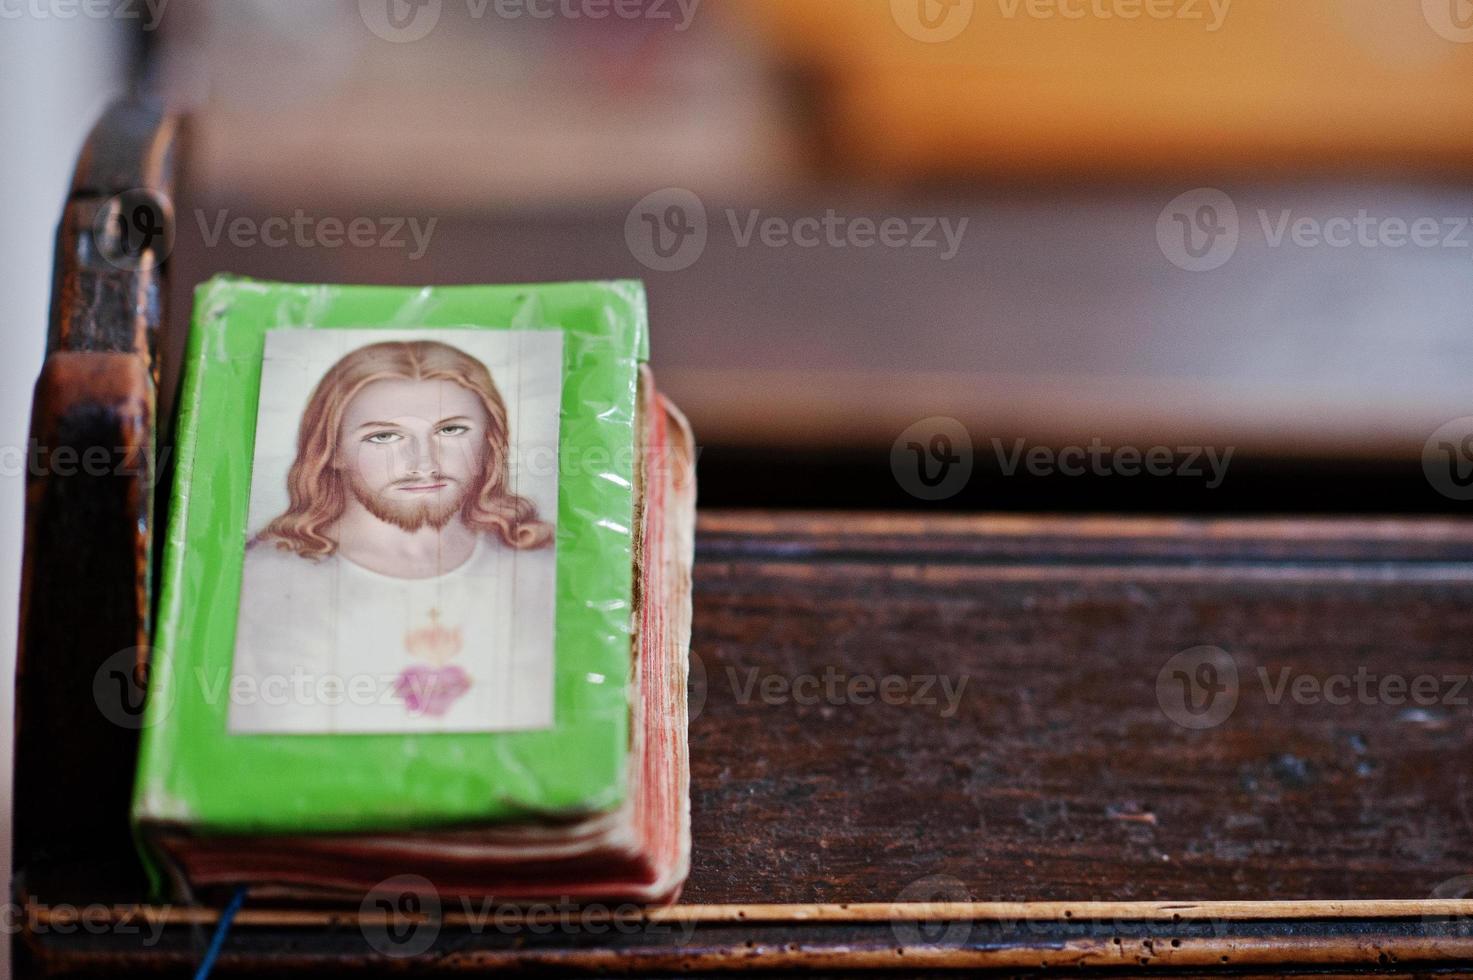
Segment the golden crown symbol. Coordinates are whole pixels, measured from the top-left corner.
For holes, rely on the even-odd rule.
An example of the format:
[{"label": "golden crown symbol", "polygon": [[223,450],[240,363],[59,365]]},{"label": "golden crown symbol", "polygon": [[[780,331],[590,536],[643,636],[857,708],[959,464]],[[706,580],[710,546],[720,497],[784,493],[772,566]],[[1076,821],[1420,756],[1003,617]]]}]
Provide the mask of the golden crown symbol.
[{"label": "golden crown symbol", "polygon": [[441,625],[439,610],[432,609],[429,614],[430,626],[409,631],[405,636],[404,643],[411,656],[438,666],[447,662],[459,654],[463,644],[461,631],[458,627],[453,629]]}]

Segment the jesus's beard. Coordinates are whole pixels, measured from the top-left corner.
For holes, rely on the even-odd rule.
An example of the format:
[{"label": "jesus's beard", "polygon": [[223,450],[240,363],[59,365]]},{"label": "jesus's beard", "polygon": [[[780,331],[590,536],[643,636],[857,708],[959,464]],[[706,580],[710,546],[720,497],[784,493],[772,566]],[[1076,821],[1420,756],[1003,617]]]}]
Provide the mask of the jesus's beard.
[{"label": "jesus's beard", "polygon": [[467,494],[456,482],[445,477],[436,479],[451,484],[452,494],[439,493],[423,498],[404,499],[392,496],[396,491],[392,487],[381,495],[361,485],[355,478],[349,482],[355,498],[375,517],[408,532],[413,532],[427,526],[437,530],[446,526],[461,510]]}]

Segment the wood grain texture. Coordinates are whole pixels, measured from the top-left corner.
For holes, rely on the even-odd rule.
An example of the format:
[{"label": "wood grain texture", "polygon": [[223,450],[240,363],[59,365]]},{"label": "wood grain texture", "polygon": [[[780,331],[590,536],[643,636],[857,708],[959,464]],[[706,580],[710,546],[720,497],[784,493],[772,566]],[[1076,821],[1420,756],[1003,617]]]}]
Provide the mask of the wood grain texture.
[{"label": "wood grain texture", "polygon": [[[160,105],[144,101],[123,101],[110,106],[97,123],[82,150],[58,230],[48,350],[130,352],[153,357],[167,297],[166,263],[173,240],[173,197],[178,161],[180,118],[166,113]],[[149,224],[159,229],[159,236],[125,242],[118,237],[117,214],[108,211],[122,194],[129,208],[143,207]]]},{"label": "wood grain texture", "polygon": [[[626,919],[622,928],[530,927],[524,917],[446,905],[430,952],[401,960],[372,953],[357,909],[296,909],[248,904],[221,961],[222,976],[272,970],[327,976],[375,973],[718,974],[742,970],[841,976],[868,969],[909,976],[935,970],[1245,976],[1269,972],[1454,974],[1473,962],[1467,769],[1470,758],[1466,707],[1270,703],[1255,668],[1325,677],[1363,667],[1379,676],[1464,674],[1473,582],[1473,527],[1454,521],[1203,521],[730,513],[703,514],[697,548],[691,736],[695,865],[681,907]],[[82,974],[153,969],[184,975],[198,959],[213,912],[122,908],[110,918],[172,922],[150,935],[27,933],[25,956]],[[1195,732],[1175,724],[1156,699],[1157,676],[1170,656],[1203,643],[1230,651],[1242,671],[1236,710],[1220,726]],[[929,704],[793,703],[794,683],[830,670],[845,677],[967,678],[952,716]]]},{"label": "wood grain texture", "polygon": [[[1021,901],[1426,898],[1444,882],[1473,871],[1473,750],[1466,687],[1440,686],[1454,704],[1300,704],[1288,690],[1272,704],[1280,679],[1340,675],[1466,677],[1470,667],[1462,637],[1473,623],[1473,538],[1467,525],[1447,522],[1001,520],[708,514],[701,527],[693,649],[706,679],[704,710],[691,724],[696,859],[686,901],[893,901],[917,880],[936,875],[955,880],[949,899]],[[1172,656],[1201,644],[1229,651],[1240,670],[1238,705],[1219,728],[1195,732],[1172,722],[1157,699],[1157,677]],[[939,680],[928,693],[938,704],[793,703],[797,677],[896,675],[915,696],[931,675],[965,688],[948,718]],[[744,696],[755,672],[778,697]]]},{"label": "wood grain texture", "polygon": [[133,675],[147,647],[150,592],[146,580],[153,471],[150,465],[153,391],[145,359],[131,354],[60,352],[49,355],[37,384],[30,459],[35,470],[28,479],[26,538],[16,682],[15,866],[19,875],[35,863],[91,865],[127,857],[132,842],[125,814],[131,793],[137,726],[127,724],[142,707],[142,692]]},{"label": "wood grain texture", "polygon": [[110,200],[123,193],[151,222],[170,221],[175,121],[156,106],[124,101],[103,115],[81,155],[57,236],[53,306],[45,361],[35,389],[27,463],[27,505],[17,661],[15,863],[18,882],[40,867],[137,880],[127,815],[149,637],[153,496],[157,481],[155,340],[165,315],[164,252],[153,248],[130,256],[107,217]]}]

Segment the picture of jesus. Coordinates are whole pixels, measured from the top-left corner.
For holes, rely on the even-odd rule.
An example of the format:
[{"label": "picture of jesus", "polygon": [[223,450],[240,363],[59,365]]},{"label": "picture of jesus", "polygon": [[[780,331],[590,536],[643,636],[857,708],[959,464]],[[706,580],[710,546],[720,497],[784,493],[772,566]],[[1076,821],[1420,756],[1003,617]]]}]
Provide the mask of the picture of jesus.
[{"label": "picture of jesus", "polygon": [[[381,331],[292,330],[269,333],[253,472],[252,510],[243,574],[231,693],[230,730],[238,734],[517,730],[550,727],[552,720],[556,473],[556,432],[561,376],[561,335],[554,332],[417,331],[408,339],[380,339]],[[298,412],[289,466],[273,465],[273,438],[308,364],[351,343],[356,345],[322,372]],[[461,348],[478,343],[500,364],[501,386],[485,362]],[[542,467],[513,465],[535,444]],[[517,485],[538,482],[545,507]],[[459,347],[438,337],[455,333]]]}]

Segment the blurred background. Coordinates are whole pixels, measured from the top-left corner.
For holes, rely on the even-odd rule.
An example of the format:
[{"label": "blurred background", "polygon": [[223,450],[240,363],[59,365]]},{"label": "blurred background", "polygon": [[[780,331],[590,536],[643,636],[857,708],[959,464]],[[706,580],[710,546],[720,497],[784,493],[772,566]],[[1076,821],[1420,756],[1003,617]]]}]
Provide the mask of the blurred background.
[{"label": "blurred background", "polygon": [[[190,125],[171,264],[175,324],[187,319],[193,285],[219,271],[300,281],[447,283],[638,277],[650,288],[655,375],[696,426],[705,505],[1219,513],[1462,513],[1473,491],[1473,1],[1454,0],[0,0],[0,286],[6,299],[2,445],[22,447],[49,303],[53,231],[82,139],[109,99],[136,91],[187,110]],[[13,638],[24,473],[4,471],[1,633]]]},{"label": "blurred background", "polygon": [[[174,260],[178,317],[195,282],[219,270],[293,280],[432,283],[642,277],[651,291],[656,377],[691,416],[703,447],[703,500],[710,505],[1213,511],[1404,511],[1459,508],[1423,476],[1424,449],[1438,428],[1473,411],[1465,394],[1473,352],[1473,5],[1466,0],[457,0],[309,2],[174,0],[149,30],[141,0],[133,77],[192,113],[194,131]],[[940,501],[909,492],[891,468],[897,436],[925,419],[957,420],[972,440],[973,478]],[[1129,476],[1127,449],[1169,448],[1184,471],[1189,447],[1233,453],[1227,479]],[[324,218],[376,221],[380,238],[363,246],[317,244]],[[1068,476],[1025,454],[1097,446],[1114,452]],[[282,246],[251,234],[301,214],[304,230]],[[404,248],[388,244],[389,219],[405,221]],[[416,248],[411,221],[434,232]]]},{"label": "blurred background", "polygon": [[[1473,355],[1473,2],[1465,0],[197,0],[6,0],[6,189],[30,220],[11,224],[3,272],[15,305],[12,419],[20,419],[38,360],[50,226],[80,137],[109,94],[142,90],[189,111],[191,128],[173,257],[174,319],[186,317],[193,285],[218,271],[304,281],[432,283],[640,277],[650,288],[657,379],[690,415],[702,445],[702,498],[708,505],[1214,512],[1457,511],[1473,491],[1473,431],[1465,389]],[[950,447],[972,474],[949,493],[916,492],[898,472]]]}]

